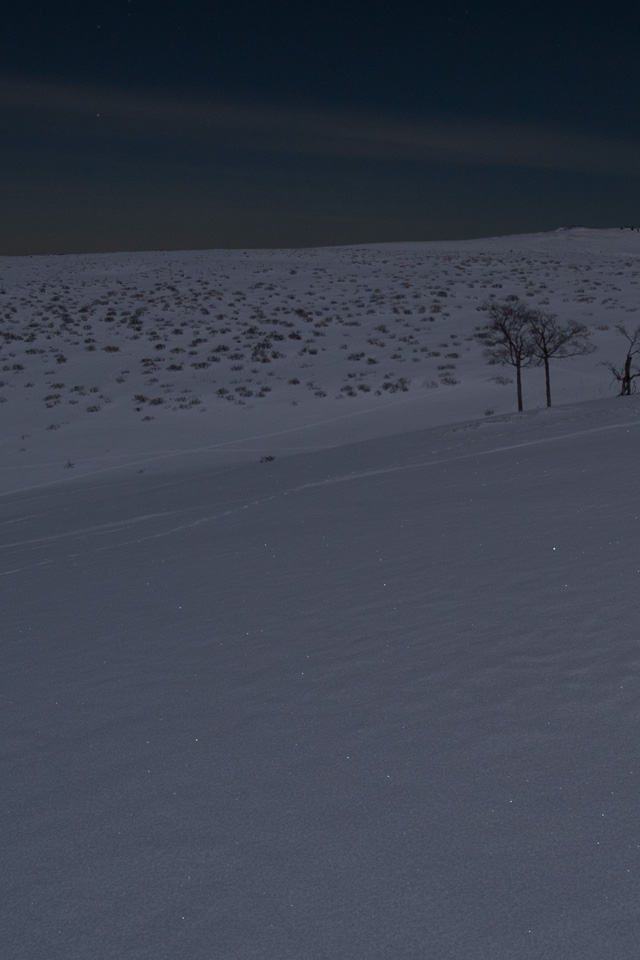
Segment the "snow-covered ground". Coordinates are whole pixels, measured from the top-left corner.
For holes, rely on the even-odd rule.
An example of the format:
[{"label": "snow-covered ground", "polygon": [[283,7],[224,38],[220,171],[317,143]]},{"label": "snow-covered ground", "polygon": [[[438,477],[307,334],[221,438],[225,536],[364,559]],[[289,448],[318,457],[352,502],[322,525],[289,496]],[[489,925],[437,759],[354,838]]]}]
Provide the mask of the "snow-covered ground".
[{"label": "snow-covered ground", "polygon": [[[640,232],[572,229],[548,234],[451,243],[419,243],[280,251],[224,251],[17,258],[0,258],[0,317],[4,342],[0,354],[0,493],[77,474],[144,469],[203,451],[207,465],[238,462],[483,417],[488,409],[498,414],[514,409],[516,387],[505,382],[514,371],[487,366],[472,332],[487,319],[478,308],[488,299],[517,294],[531,305],[589,325],[598,353],[553,365],[553,393],[555,404],[612,396],[611,377],[598,361],[624,357],[624,344],[614,329],[619,322],[634,327],[640,322]],[[539,370],[525,371],[525,407],[544,405],[544,379]]]},{"label": "snow-covered ground", "polygon": [[[621,361],[625,346],[614,325],[637,326],[640,233],[572,230],[532,237],[335,249],[5,259],[0,262],[3,382],[0,541],[3,779],[2,949],[13,960],[158,960],[333,960],[440,960],[635,959],[640,949],[639,707],[640,504],[638,486],[640,400],[616,397],[600,360]],[[599,352],[553,365],[554,408],[545,410],[541,371],[526,371],[524,414],[514,413],[515,387],[491,380],[512,371],[487,366],[472,335],[483,299],[511,294],[590,326]]]}]

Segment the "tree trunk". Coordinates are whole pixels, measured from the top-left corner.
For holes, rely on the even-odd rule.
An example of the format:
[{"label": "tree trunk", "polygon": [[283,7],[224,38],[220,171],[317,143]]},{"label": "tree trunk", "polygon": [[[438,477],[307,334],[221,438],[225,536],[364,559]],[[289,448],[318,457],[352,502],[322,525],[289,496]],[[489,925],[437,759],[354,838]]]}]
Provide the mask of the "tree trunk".
[{"label": "tree trunk", "polygon": [[551,399],[550,378],[549,361],[549,357],[545,355],[544,360],[545,375],[546,387],[546,403],[547,407],[551,407]]},{"label": "tree trunk", "polygon": [[631,370],[632,356],[628,354],[625,361],[624,375],[622,383],[621,395],[631,395]]},{"label": "tree trunk", "polygon": [[517,362],[516,367],[517,393],[518,408],[518,412],[522,412],[523,410],[522,388],[521,375],[521,364]]}]

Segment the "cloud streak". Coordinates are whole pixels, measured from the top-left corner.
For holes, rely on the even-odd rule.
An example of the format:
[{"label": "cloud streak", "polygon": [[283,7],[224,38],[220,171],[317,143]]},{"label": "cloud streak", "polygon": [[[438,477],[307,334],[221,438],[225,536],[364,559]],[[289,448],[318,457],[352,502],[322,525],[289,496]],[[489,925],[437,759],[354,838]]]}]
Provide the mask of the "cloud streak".
[{"label": "cloud streak", "polygon": [[458,119],[417,119],[243,102],[131,93],[124,91],[41,82],[0,81],[0,113],[5,129],[15,129],[19,142],[20,134],[59,143],[91,142],[190,150],[231,150],[293,157],[300,156],[353,161],[387,161],[554,171],[638,178],[640,174],[640,144],[632,140],[606,138],[575,129],[530,124]]}]

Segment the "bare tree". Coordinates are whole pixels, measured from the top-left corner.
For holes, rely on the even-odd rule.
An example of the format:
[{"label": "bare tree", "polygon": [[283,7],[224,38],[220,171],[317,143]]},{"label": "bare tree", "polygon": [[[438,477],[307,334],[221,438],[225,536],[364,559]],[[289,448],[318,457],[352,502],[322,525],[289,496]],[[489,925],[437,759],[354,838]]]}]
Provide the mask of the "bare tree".
[{"label": "bare tree", "polygon": [[640,368],[637,364],[633,366],[633,359],[635,355],[640,354],[640,324],[634,331],[630,331],[623,325],[617,325],[616,329],[629,342],[628,350],[622,367],[617,367],[611,362],[606,361],[602,364],[607,367],[621,386],[619,396],[631,395],[635,390],[634,379],[640,375]]},{"label": "bare tree", "polygon": [[502,302],[490,300],[484,303],[481,308],[489,314],[489,322],[475,332],[475,337],[484,347],[485,356],[490,364],[511,365],[516,371],[518,411],[523,411],[521,372],[522,368],[530,365],[535,360],[530,326],[532,312],[515,295]]},{"label": "bare tree", "polygon": [[590,333],[586,326],[575,321],[570,321],[564,325],[559,324],[556,315],[538,310],[534,310],[530,312],[529,323],[533,354],[539,365],[544,365],[546,389],[546,406],[551,407],[550,368],[550,359],[563,358],[591,353],[597,348],[589,341]]}]

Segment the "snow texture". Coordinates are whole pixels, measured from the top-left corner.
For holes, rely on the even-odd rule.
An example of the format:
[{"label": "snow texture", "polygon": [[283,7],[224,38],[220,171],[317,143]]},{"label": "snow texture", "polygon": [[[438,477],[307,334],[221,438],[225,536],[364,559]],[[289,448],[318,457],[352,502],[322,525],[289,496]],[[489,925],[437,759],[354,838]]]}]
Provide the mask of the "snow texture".
[{"label": "snow texture", "polygon": [[[635,307],[640,238],[618,231],[568,231],[539,237],[308,251],[265,251],[3,260],[4,342],[4,380],[0,568],[3,665],[1,676],[3,854],[0,886],[2,954],[15,960],[210,960],[331,960],[336,957],[372,960],[509,960],[633,958],[640,951],[639,707],[640,500],[638,495],[639,401],[614,397],[599,361],[625,349],[614,329]],[[272,341],[278,375],[268,396],[255,398],[256,379],[268,383],[261,364],[243,404],[214,395],[229,372],[174,371],[166,404],[134,403],[133,393],[153,393],[138,366],[154,345],[129,339],[132,327],[105,321],[106,305],[81,313],[100,287],[117,314],[141,293],[141,341],[166,329],[166,347],[198,338],[195,319],[176,335],[176,302],[151,321],[151,281],[194,289],[199,277],[249,299],[260,269],[278,289],[274,307],[294,303],[335,316],[315,354],[298,355],[304,340]],[[526,295],[527,283],[561,315],[591,323],[599,354],[556,363],[551,375],[559,405],[545,410],[542,372],[526,371],[524,414],[514,413],[515,387],[495,384],[471,335],[482,316],[475,308],[489,293]],[[447,306],[391,361],[398,343],[366,344],[381,323],[397,334],[448,285]],[[419,352],[456,335],[458,384],[421,387],[438,361]],[[338,361],[361,348],[380,358],[381,371],[361,377],[371,392],[337,400],[344,376],[361,361]],[[251,301],[226,323],[245,355],[251,350]],[[384,372],[398,377],[413,378],[408,392],[381,390]],[[416,314],[393,314],[394,291],[406,294]],[[91,385],[112,402],[88,413]],[[83,351],[82,324],[91,324],[97,351]],[[385,295],[372,316],[366,303],[377,285]],[[198,347],[206,356],[218,340],[210,330]],[[179,409],[186,388],[203,403]],[[60,405],[42,409],[46,393],[60,393]],[[69,319],[51,313],[51,304],[65,304]],[[350,311],[361,327],[341,325]],[[304,297],[312,274],[316,299]]]}]

